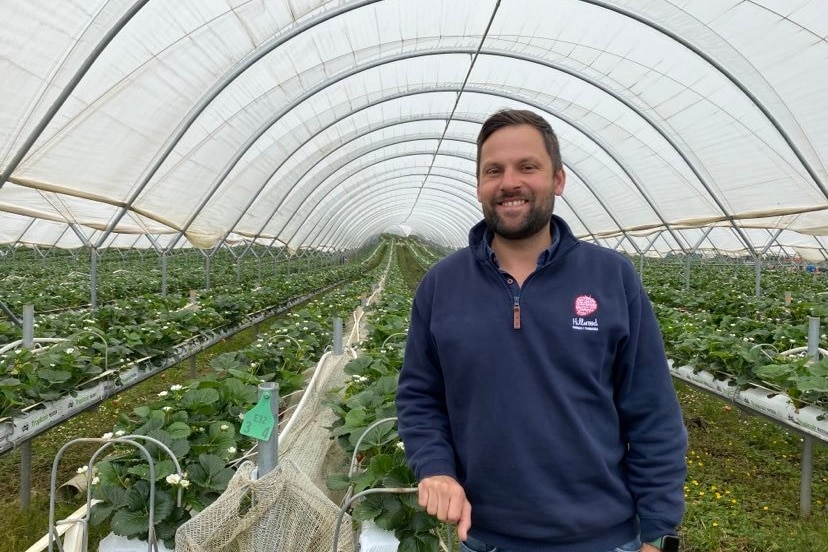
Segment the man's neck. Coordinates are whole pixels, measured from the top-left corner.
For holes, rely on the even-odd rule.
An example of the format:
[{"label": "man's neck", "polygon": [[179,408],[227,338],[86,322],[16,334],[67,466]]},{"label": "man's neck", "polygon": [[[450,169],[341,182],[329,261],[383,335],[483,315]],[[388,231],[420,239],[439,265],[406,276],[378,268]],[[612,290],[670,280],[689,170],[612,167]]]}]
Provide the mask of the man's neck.
[{"label": "man's neck", "polygon": [[494,233],[491,246],[497,257],[499,265],[507,271],[514,270],[523,272],[528,271],[534,271],[539,255],[553,243],[549,225],[543,229],[534,235],[524,239],[516,240],[508,240]]}]

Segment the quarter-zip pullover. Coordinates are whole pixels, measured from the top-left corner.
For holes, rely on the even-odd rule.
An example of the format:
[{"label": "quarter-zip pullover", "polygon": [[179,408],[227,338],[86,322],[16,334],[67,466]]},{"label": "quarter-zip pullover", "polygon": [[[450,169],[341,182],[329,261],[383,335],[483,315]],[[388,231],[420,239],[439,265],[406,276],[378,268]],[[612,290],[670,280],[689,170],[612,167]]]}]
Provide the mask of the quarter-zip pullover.
[{"label": "quarter-zip pullover", "polygon": [[463,486],[472,506],[471,535],[493,546],[529,552],[591,552],[608,549],[633,539],[639,531],[644,541],[673,531],[683,516],[686,434],[667,365],[661,336],[652,308],[632,264],[617,253],[576,239],[561,218],[553,217],[554,232],[560,236],[556,248],[514,294],[487,251],[484,222],[471,229],[469,246],[440,261],[427,273],[416,292],[397,398],[399,425],[409,463],[419,480],[432,475],[454,476]]}]

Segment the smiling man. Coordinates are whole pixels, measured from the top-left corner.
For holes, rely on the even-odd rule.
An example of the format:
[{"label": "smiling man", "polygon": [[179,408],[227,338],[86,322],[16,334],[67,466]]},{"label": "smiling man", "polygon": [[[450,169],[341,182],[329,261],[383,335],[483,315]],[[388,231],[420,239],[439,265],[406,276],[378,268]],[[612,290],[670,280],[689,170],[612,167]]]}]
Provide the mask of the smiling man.
[{"label": "smiling man", "polygon": [[419,504],[443,521],[455,523],[466,552],[589,552],[678,550],[676,529],[682,517],[687,439],[654,312],[633,266],[620,254],[576,239],[564,221],[553,214],[556,196],[563,194],[566,178],[555,133],[544,119],[529,111],[503,110],[483,123],[477,142],[477,194],[485,219],[470,230],[469,246],[440,261],[425,276],[416,293],[397,399],[399,426],[409,463],[419,482]]}]

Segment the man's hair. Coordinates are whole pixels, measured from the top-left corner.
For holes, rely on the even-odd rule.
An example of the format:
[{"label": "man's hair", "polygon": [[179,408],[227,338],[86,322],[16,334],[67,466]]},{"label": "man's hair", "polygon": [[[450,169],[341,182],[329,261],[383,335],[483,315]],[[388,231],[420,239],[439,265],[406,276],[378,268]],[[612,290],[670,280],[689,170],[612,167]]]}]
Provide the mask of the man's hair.
[{"label": "man's hair", "polygon": [[557,173],[562,167],[562,162],[558,140],[550,124],[543,118],[532,111],[526,110],[503,109],[490,116],[482,125],[477,140],[477,160],[476,175],[479,179],[481,153],[482,147],[485,142],[495,131],[508,126],[528,125],[535,128],[541,133],[546,150],[552,161],[553,172]]}]

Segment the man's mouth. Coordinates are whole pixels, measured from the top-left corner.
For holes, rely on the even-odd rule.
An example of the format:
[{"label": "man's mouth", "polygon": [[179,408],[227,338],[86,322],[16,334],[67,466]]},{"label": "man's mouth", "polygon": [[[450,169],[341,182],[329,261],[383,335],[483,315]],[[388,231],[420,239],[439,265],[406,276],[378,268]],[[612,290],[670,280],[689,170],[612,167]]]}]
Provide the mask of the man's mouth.
[{"label": "man's mouth", "polygon": [[520,206],[528,202],[524,199],[510,199],[512,200],[507,200],[499,202],[498,204],[505,207],[515,207]]}]

